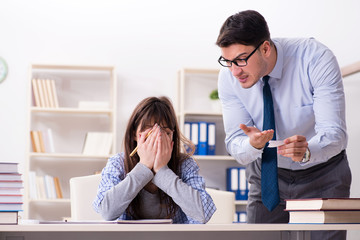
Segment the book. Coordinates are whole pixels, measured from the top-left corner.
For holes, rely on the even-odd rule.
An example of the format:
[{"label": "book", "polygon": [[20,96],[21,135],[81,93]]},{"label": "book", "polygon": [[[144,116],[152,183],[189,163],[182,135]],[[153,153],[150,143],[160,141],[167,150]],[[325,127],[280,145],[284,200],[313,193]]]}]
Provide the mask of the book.
[{"label": "book", "polygon": [[173,220],[171,219],[142,219],[138,220],[117,220],[117,223],[120,224],[172,224],[173,222]]},{"label": "book", "polygon": [[22,209],[22,203],[0,203],[0,211],[21,211]]},{"label": "book", "polygon": [[310,198],[308,199],[286,199],[286,210],[288,211],[305,210],[360,210],[360,198]]},{"label": "book", "polygon": [[0,187],[0,194],[21,194],[22,188],[5,187],[4,187]]},{"label": "book", "polygon": [[91,220],[71,221],[66,221],[68,220],[62,221],[39,221],[39,224],[172,224],[174,220],[170,219],[141,219],[139,220],[121,220],[107,221]]},{"label": "book", "polygon": [[0,225],[5,224],[17,224],[18,222],[18,211],[0,211]]},{"label": "book", "polygon": [[23,199],[22,200],[22,195],[20,194],[16,195],[0,194],[0,203],[22,203]]},{"label": "book", "polygon": [[53,139],[52,129],[48,128],[44,133],[43,135],[44,147],[45,152],[50,153],[54,153],[55,151],[55,149]]},{"label": "book", "polygon": [[47,199],[46,191],[45,186],[45,182],[44,177],[40,176],[36,176],[36,185],[37,199]]},{"label": "book", "polygon": [[290,216],[289,223],[343,223],[360,223],[360,210],[337,211],[328,210],[324,211],[319,210],[316,210],[312,211],[291,211],[289,212]]},{"label": "book", "polygon": [[56,193],[56,198],[60,199],[63,198],[62,190],[61,187],[60,182],[58,177],[54,177],[54,181]]},{"label": "book", "polygon": [[41,145],[40,140],[39,131],[30,131],[31,140],[32,144],[33,152],[37,152],[40,153],[41,151]]},{"label": "book", "polygon": [[45,147],[44,142],[43,135],[42,131],[37,131],[39,141],[40,145],[40,151],[41,153],[45,153]]},{"label": "book", "polygon": [[47,199],[55,199],[56,197],[56,193],[54,181],[52,176],[46,174],[43,176],[44,180],[46,196]]},{"label": "book", "polygon": [[246,178],[246,169],[243,167],[231,167],[226,169],[226,191],[230,191],[235,193],[235,199],[238,200],[247,200],[248,198],[249,186],[248,182]]},{"label": "book", "polygon": [[53,97],[54,107],[57,108],[59,107],[59,105],[57,93],[56,89],[55,80],[50,80],[51,90],[52,95]]},{"label": "book", "polygon": [[0,188],[10,188],[14,187],[15,188],[19,188],[23,187],[23,183],[22,180],[12,180],[10,181],[0,180]]},{"label": "book", "polygon": [[208,122],[208,144],[207,155],[215,155],[216,143],[216,127],[215,123],[210,122],[209,124]]},{"label": "book", "polygon": [[199,136],[198,147],[198,155],[207,155],[208,137],[208,135],[207,122],[199,122],[199,127],[198,132],[199,130],[198,138]]},{"label": "book", "polygon": [[46,95],[48,98],[49,107],[52,108],[54,108],[55,107],[54,98],[52,90],[51,81],[50,79],[46,79],[44,80],[43,80],[45,84],[46,92],[47,94]]},{"label": "book", "polygon": [[34,106],[38,107],[42,107],[41,106],[40,98],[38,90],[37,81],[36,79],[32,79],[32,85],[34,100],[35,100],[33,104],[34,104]]},{"label": "book", "polygon": [[29,195],[30,199],[37,199],[38,197],[36,182],[36,173],[33,171],[29,171],[28,174],[28,183]]},{"label": "book", "polygon": [[237,211],[235,212],[234,221],[236,223],[246,223],[246,219],[247,215],[246,211]]},{"label": "book", "polygon": [[[191,122],[185,122],[184,125],[184,137],[189,140],[191,141]],[[191,148],[190,147],[185,145],[185,149],[187,153],[191,152]]]},{"label": "book", "polygon": [[12,162],[0,162],[0,173],[17,173],[18,171],[18,163]]},{"label": "book", "polygon": [[40,107],[46,107],[45,99],[45,95],[44,90],[43,88],[41,79],[36,79],[36,83],[38,84],[36,84],[38,91],[40,102]]},{"label": "book", "polygon": [[198,153],[199,144],[198,146],[199,139],[199,123],[197,122],[191,122],[191,139],[190,139],[193,143],[195,147],[194,155],[197,155]]},{"label": "book", "polygon": [[11,180],[21,180],[21,177],[22,175],[18,173],[0,173],[0,180],[10,181]]},{"label": "book", "polygon": [[112,145],[112,138],[113,136],[111,132],[88,132],[86,135],[84,143],[83,152],[84,155],[107,155],[110,153]]},{"label": "book", "polygon": [[42,86],[42,90],[44,97],[44,107],[49,108],[50,106],[49,97],[46,85],[46,80],[44,79],[40,79],[37,81],[39,81],[41,88]]}]

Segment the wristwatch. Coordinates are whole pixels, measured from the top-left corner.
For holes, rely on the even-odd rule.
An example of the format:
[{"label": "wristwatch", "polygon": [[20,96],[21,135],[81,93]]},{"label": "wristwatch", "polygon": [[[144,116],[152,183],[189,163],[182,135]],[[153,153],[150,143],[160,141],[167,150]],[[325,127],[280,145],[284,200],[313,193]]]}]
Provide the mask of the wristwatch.
[{"label": "wristwatch", "polygon": [[305,163],[309,161],[310,159],[310,152],[308,148],[307,148],[302,160],[299,162],[304,163]]}]

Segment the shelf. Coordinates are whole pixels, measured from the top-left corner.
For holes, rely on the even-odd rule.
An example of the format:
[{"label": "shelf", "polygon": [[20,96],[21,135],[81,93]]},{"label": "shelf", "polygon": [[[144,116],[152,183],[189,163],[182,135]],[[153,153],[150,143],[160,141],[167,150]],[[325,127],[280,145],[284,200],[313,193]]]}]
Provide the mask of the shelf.
[{"label": "shelf", "polygon": [[221,69],[206,69],[190,68],[183,68],[183,69],[179,71],[182,72],[183,74],[187,73],[185,74],[218,74],[220,70]]},{"label": "shelf", "polygon": [[235,205],[247,205],[247,200],[236,200],[235,203]]},{"label": "shelf", "polygon": [[31,107],[30,110],[33,113],[56,113],[63,114],[61,113],[68,114],[92,114],[103,114],[112,115],[113,113],[114,112],[110,109],[90,109],[70,108],[47,108],[35,107]]},{"label": "shelf", "polygon": [[[28,88],[29,93],[28,106],[28,128],[25,133],[27,141],[28,149],[26,156],[24,176],[24,218],[43,220],[60,220],[71,215],[69,180],[74,177],[91,175],[102,170],[109,158],[116,153],[117,113],[117,87],[116,72],[114,66],[87,66],[75,65],[31,64],[29,69]],[[92,155],[84,155],[83,151],[88,135],[93,132],[102,132],[111,133],[111,148],[109,139],[102,141],[107,143],[106,150],[99,152],[100,155],[93,155],[97,152],[88,152]],[[50,179],[54,179],[58,179],[64,199],[53,199],[54,185]],[[41,177],[46,177],[45,186],[49,194],[43,193]],[[95,143],[93,148],[102,148],[101,144]]]},{"label": "shelf", "polygon": [[232,156],[226,155],[193,155],[193,157],[197,160],[202,160],[219,161],[235,161],[235,160]]},{"label": "shelf", "polygon": [[35,199],[37,200],[31,199],[30,198],[29,203],[38,205],[45,204],[58,204],[62,203],[66,204],[70,203],[70,199],[69,198],[66,198],[62,199]]},{"label": "shelf", "polygon": [[198,112],[190,111],[186,111],[182,114],[185,116],[198,116],[215,117],[222,117],[222,113],[220,112]]},{"label": "shelf", "polygon": [[94,66],[76,65],[65,65],[39,64],[32,64],[32,69],[44,69],[57,70],[55,69],[62,70],[67,70],[86,71],[84,70],[93,71],[113,71],[113,67],[111,66]]},{"label": "shelf", "polygon": [[31,158],[57,158],[82,159],[92,159],[94,160],[108,158],[113,155],[92,155],[76,154],[68,153],[70,154],[62,153],[64,154],[58,153],[35,153],[33,152],[29,154],[30,159]]}]

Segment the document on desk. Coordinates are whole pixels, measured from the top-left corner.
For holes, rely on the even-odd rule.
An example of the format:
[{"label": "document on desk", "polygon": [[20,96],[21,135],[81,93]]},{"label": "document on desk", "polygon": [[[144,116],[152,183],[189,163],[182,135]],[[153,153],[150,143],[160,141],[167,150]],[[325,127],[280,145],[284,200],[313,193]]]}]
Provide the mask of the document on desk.
[{"label": "document on desk", "polygon": [[91,220],[71,221],[39,221],[39,224],[172,224],[174,220],[170,219],[142,219],[140,220],[117,220],[111,221]]},{"label": "document on desk", "polygon": [[270,140],[269,143],[268,147],[270,148],[274,148],[280,146],[284,144],[284,140]]},{"label": "document on desk", "polygon": [[173,220],[171,219],[143,219],[139,220],[117,220],[117,223],[120,224],[172,224],[173,222]]}]

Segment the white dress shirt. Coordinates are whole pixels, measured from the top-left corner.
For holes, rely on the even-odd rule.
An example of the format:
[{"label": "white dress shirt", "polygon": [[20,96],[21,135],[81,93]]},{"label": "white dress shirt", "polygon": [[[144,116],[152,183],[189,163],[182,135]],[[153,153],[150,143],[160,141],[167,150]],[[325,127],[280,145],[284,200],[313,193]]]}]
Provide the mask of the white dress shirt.
[{"label": "white dress shirt", "polygon": [[[341,74],[336,58],[328,48],[314,39],[296,38],[292,39],[273,39],[277,52],[277,59],[275,67],[270,74],[270,84],[273,98],[276,130],[276,139],[281,140],[296,135],[304,135],[307,139],[311,155],[311,159],[308,164],[302,165],[293,161],[289,158],[278,155],[278,167],[295,170],[307,168],[326,161],[341,152],[347,145],[347,138],[345,116],[345,99]],[[224,124],[226,135],[225,141],[228,152],[240,163],[245,165],[261,157],[262,151],[254,148],[249,144],[249,139],[239,127],[240,123],[256,127],[261,131],[263,124],[263,82],[261,78],[253,87],[244,90],[228,68],[223,67],[220,71],[218,85],[219,94],[222,104]]]}]

